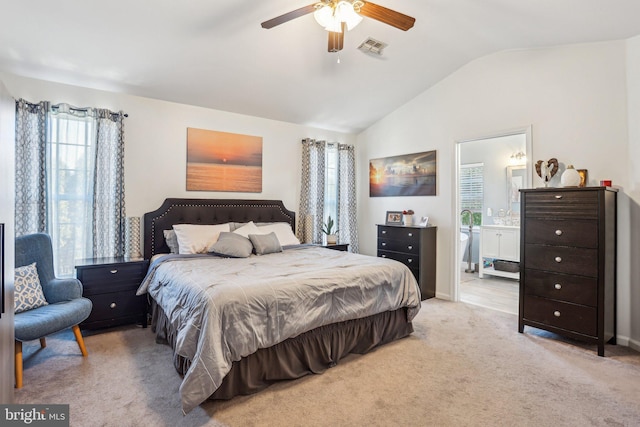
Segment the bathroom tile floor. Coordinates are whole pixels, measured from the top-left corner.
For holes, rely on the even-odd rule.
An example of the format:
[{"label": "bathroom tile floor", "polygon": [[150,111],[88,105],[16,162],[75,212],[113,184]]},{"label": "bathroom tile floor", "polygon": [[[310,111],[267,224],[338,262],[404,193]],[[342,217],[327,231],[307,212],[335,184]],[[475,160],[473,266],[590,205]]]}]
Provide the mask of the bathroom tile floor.
[{"label": "bathroom tile floor", "polygon": [[519,281],[494,276],[486,275],[481,280],[478,276],[478,273],[467,273],[463,270],[460,274],[460,288],[459,286],[460,300],[463,302],[513,314],[518,314],[519,296]]}]

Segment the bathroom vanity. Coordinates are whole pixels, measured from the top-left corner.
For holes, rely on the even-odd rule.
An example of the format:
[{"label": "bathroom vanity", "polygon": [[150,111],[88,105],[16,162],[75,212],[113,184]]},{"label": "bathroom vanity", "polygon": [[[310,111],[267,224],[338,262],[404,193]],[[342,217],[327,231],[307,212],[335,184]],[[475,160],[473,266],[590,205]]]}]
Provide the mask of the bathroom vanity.
[{"label": "bathroom vanity", "polygon": [[[479,277],[483,278],[485,274],[519,280],[519,270],[516,264],[509,264],[520,262],[520,226],[492,225],[483,225],[480,230],[479,253]],[[513,271],[507,271],[494,268],[493,264],[496,260],[506,265],[514,265]],[[485,267],[485,261],[491,262],[491,266]]]}]

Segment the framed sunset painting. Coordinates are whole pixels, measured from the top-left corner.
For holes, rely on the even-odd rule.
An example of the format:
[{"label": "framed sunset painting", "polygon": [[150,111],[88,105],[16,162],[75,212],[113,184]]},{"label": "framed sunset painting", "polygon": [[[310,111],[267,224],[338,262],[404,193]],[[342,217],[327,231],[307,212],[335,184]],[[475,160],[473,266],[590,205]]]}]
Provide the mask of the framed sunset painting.
[{"label": "framed sunset painting", "polygon": [[191,128],[187,128],[187,167],[186,188],[190,191],[252,192],[250,193],[262,193],[262,137]]}]

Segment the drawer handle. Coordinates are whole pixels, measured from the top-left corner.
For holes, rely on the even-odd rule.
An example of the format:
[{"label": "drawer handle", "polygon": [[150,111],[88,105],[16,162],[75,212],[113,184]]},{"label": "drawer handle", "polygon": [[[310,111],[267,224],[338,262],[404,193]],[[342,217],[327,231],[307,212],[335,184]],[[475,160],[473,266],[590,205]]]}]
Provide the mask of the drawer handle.
[{"label": "drawer handle", "polygon": [[119,271],[116,269],[112,270],[110,270],[111,275],[112,274],[115,274]]},{"label": "drawer handle", "polygon": [[387,232],[388,231],[384,230],[383,229],[382,234],[386,234]]},{"label": "drawer handle", "polygon": [[559,229],[555,231],[555,233],[557,236],[561,236],[563,234],[562,230]]},{"label": "drawer handle", "polygon": [[412,263],[413,260],[412,259],[408,259],[408,263]]},{"label": "drawer handle", "polygon": [[555,317],[560,317],[561,315],[562,314],[558,311],[554,311],[554,313],[553,313]]},{"label": "drawer handle", "polygon": [[561,199],[564,197],[561,195],[555,195],[555,198],[557,199]]},{"label": "drawer handle", "polygon": [[380,256],[383,258],[386,258],[386,255],[384,254]]},{"label": "drawer handle", "polygon": [[562,258],[558,256],[556,258],[555,256],[555,261],[559,263],[562,261]]},{"label": "drawer handle", "polygon": [[560,290],[562,288],[561,284],[557,283],[554,286],[554,287],[556,290]]},{"label": "drawer handle", "polygon": [[388,244],[386,242],[382,242],[381,244],[382,246],[386,246]]},{"label": "drawer handle", "polygon": [[116,308],[116,304],[117,303],[113,302],[110,304],[110,308],[112,309]]},{"label": "drawer handle", "polygon": [[411,237],[414,235],[410,232],[409,234],[408,232],[408,236]]},{"label": "drawer handle", "polygon": [[407,250],[412,250],[413,248],[412,244],[411,246],[410,244],[407,248],[409,249]]}]

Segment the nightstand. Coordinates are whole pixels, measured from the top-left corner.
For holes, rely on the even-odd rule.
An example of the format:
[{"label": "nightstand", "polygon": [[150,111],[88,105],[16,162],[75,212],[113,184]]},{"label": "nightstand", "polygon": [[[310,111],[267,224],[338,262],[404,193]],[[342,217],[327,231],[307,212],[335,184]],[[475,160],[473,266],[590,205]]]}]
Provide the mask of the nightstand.
[{"label": "nightstand", "polygon": [[149,261],[140,259],[132,260],[126,260],[122,257],[114,258],[99,258],[78,260],[76,267],[76,274],[83,286],[83,296],[92,300],[93,306],[91,314],[80,326],[86,329],[94,329],[138,322],[145,328],[147,324],[147,301],[145,296],[136,296],[136,291],[144,278],[149,265]]},{"label": "nightstand", "polygon": [[326,244],[322,246],[329,249],[331,249],[341,251],[348,251],[348,248],[349,244]]}]

